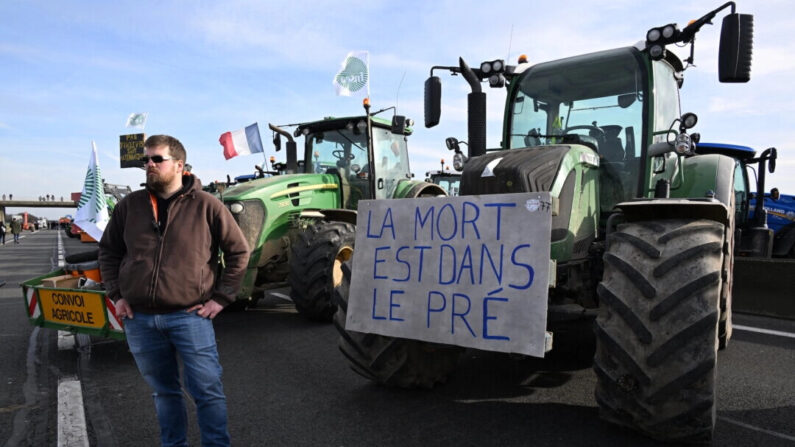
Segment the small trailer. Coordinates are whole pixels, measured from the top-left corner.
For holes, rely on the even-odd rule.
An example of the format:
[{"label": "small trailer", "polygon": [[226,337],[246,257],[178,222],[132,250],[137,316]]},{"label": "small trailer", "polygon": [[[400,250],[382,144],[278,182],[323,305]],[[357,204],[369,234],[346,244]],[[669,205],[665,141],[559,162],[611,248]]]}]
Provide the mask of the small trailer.
[{"label": "small trailer", "polygon": [[[47,328],[120,340],[125,339],[122,319],[117,316],[115,305],[101,288],[98,265],[96,260],[80,262],[68,257],[65,267],[26,281],[21,284],[27,314],[32,325]],[[83,256],[87,254],[78,254],[74,257]],[[96,251],[89,255],[96,256]]]}]

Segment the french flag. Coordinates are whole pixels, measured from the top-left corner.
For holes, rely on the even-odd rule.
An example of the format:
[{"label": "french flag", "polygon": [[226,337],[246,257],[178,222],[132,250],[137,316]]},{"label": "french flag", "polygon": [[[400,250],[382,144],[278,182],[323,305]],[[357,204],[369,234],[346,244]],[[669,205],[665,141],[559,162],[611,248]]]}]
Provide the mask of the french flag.
[{"label": "french flag", "polygon": [[229,159],[239,155],[249,155],[253,153],[259,153],[263,152],[263,148],[257,122],[242,129],[225,133],[220,136],[219,141],[223,147],[225,159]]}]

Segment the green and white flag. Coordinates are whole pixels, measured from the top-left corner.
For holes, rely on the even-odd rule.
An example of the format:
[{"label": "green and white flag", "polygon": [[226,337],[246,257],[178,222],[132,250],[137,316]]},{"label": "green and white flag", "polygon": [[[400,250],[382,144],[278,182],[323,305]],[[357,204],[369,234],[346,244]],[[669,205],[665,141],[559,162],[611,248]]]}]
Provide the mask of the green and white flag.
[{"label": "green and white flag", "polygon": [[144,129],[148,114],[149,113],[131,113],[127,119],[126,124],[126,128],[135,128]]},{"label": "green and white flag", "polygon": [[369,97],[369,53],[366,51],[351,51],[342,63],[339,72],[335,75],[333,82],[338,96],[354,96]]},{"label": "green and white flag", "polygon": [[95,240],[99,241],[109,220],[109,216],[107,206],[107,201],[104,192],[104,185],[97,157],[96,144],[92,141],[92,150],[83,188],[76,211],[75,224],[91,236]]}]

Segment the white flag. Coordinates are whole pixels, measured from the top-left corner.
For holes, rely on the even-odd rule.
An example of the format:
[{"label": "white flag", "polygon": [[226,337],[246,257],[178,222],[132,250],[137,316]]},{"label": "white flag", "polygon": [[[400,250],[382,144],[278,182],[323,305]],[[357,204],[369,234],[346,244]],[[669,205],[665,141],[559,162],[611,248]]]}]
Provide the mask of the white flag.
[{"label": "white flag", "polygon": [[149,113],[133,113],[128,116],[126,123],[126,127],[131,128],[135,128],[144,129],[146,120]]},{"label": "white flag", "polygon": [[353,51],[348,54],[342,63],[339,71],[334,77],[333,82],[338,96],[354,96],[369,97],[369,53],[366,51]]},{"label": "white flag", "polygon": [[95,240],[99,241],[109,220],[109,216],[107,208],[107,201],[104,192],[104,185],[97,157],[96,144],[92,141],[92,150],[83,188],[76,212],[75,224],[91,236]]}]

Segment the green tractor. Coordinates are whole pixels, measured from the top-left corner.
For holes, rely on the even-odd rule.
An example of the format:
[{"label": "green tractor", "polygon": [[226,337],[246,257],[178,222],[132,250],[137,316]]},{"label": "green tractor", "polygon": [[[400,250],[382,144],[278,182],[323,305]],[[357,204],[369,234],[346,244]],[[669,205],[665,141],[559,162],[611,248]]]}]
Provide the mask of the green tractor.
[{"label": "green tractor", "polygon": [[[440,116],[441,80],[432,73],[440,69],[463,76],[472,88],[468,100],[468,155],[456,149],[455,163],[463,166],[460,196],[481,197],[494,194],[543,193],[552,197],[549,259],[536,259],[537,264],[550,263],[549,287],[541,295],[546,304],[547,351],[552,349],[551,335],[575,323],[593,324],[596,342],[594,369],[597,381],[595,395],[603,419],[629,427],[654,438],[680,442],[701,441],[711,438],[716,418],[715,394],[718,349],[726,344],[731,334],[730,304],[735,234],[748,209],[743,163],[723,154],[696,154],[697,134],[687,134],[697,121],[696,115],[680,113],[679,94],[686,66],[665,47],[670,44],[693,45],[696,33],[729,5],[732,13],[724,17],[720,43],[719,72],[720,82],[747,82],[750,78],[753,16],[737,14],[731,1],[680,30],[674,23],[649,30],[642,44],[532,65],[521,60],[517,66],[508,66],[501,60],[488,61],[473,69],[460,58],[458,66],[434,67],[425,86],[425,126],[436,126]],[[431,387],[450,375],[463,348],[444,342],[433,333],[406,335],[390,329],[409,320],[399,312],[424,297],[409,290],[388,297],[389,312],[385,318],[376,313],[374,295],[348,292],[367,279],[371,263],[357,261],[370,248],[363,238],[355,262],[343,265],[344,280],[335,297],[339,309],[334,321],[341,332],[340,347],[355,372],[382,384],[404,387]],[[487,80],[491,87],[507,88],[501,148],[486,149],[486,95],[480,84]],[[454,303],[445,336],[474,337],[479,326],[470,327]],[[466,313],[483,312],[483,336],[496,318],[486,312],[499,298],[484,298],[481,307],[473,303]],[[345,330],[356,322],[379,317],[383,322],[379,333]],[[377,258],[380,275],[390,276],[390,261]],[[487,290],[505,294],[503,283],[494,281]],[[372,299],[372,316],[357,313]],[[431,293],[427,295],[428,326],[431,321]],[[511,229],[531,236],[531,227]],[[438,199],[454,204],[458,198]],[[419,328],[426,330],[424,313]]]},{"label": "green tractor", "polygon": [[[273,176],[256,178],[230,187],[223,192],[222,199],[240,226],[252,250],[248,267],[238,301],[231,306],[239,308],[250,305],[263,296],[266,290],[290,285],[290,297],[300,313],[313,320],[330,321],[336,309],[331,300],[333,287],[341,281],[340,264],[351,257],[355,230],[357,205],[360,200],[406,198],[445,195],[438,185],[413,180],[409,165],[407,142],[412,122],[401,115],[394,115],[391,121],[374,116],[390,108],[371,113],[369,103],[365,102],[363,116],[332,118],[292,125],[295,129],[293,134],[273,124],[275,150],[280,151],[282,137],[286,138],[286,163],[275,163]],[[296,139],[304,136],[304,160],[298,160]]]}]

